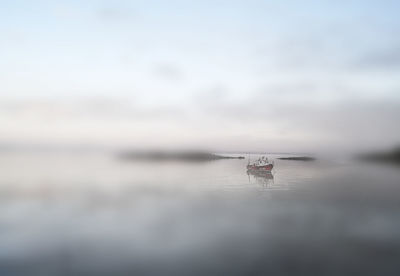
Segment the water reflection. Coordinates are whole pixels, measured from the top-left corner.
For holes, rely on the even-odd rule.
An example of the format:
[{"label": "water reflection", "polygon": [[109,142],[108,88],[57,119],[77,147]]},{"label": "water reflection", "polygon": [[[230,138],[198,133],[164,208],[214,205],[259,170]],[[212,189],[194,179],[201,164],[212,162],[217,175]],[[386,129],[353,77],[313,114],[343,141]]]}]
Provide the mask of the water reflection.
[{"label": "water reflection", "polygon": [[268,171],[248,170],[247,169],[248,178],[249,176],[249,181],[250,183],[253,182],[259,185],[265,189],[266,189],[270,188],[274,186],[274,176],[272,172]]},{"label": "water reflection", "polygon": [[143,162],[132,163],[120,162],[109,156],[100,154],[73,155],[33,154],[10,154],[0,155],[0,275],[97,275],[297,275],[398,275],[400,268],[397,260],[400,253],[400,197],[400,173],[393,168],[351,163],[298,162],[277,160],[273,173],[258,171],[246,171],[247,160],[224,160],[202,163],[165,162],[158,164]]}]

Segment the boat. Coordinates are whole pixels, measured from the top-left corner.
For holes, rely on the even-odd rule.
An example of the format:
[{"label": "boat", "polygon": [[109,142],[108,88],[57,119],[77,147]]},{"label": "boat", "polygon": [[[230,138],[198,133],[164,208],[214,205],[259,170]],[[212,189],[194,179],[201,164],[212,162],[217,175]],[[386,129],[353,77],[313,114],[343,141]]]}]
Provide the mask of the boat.
[{"label": "boat", "polygon": [[250,171],[256,171],[271,172],[274,166],[274,164],[273,162],[269,162],[267,158],[263,156],[254,162],[252,163],[250,163],[250,158],[247,166],[247,170]]}]

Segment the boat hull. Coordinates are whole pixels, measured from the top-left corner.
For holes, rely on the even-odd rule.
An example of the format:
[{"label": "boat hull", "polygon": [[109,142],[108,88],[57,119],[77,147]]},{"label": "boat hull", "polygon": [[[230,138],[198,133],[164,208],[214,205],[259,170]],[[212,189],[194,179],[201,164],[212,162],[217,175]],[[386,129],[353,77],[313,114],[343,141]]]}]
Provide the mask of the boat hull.
[{"label": "boat hull", "polygon": [[247,165],[247,170],[252,171],[266,171],[270,172],[273,168],[273,164],[270,164],[261,166],[251,165]]}]

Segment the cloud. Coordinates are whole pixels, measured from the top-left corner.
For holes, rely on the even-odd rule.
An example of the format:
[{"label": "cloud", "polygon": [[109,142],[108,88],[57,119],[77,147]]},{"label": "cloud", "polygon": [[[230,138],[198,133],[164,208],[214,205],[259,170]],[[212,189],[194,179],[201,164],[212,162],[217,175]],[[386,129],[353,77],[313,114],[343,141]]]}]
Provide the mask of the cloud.
[{"label": "cloud", "polygon": [[134,14],[133,13],[130,9],[125,8],[125,9],[121,7],[122,8],[103,8],[98,10],[96,14],[99,19],[107,22],[114,21],[124,20],[133,18]]},{"label": "cloud", "polygon": [[400,69],[400,45],[398,45],[389,49],[378,51],[371,52],[367,54],[362,57],[355,63],[358,68],[376,69],[381,70],[396,70]]},{"label": "cloud", "polygon": [[183,72],[179,69],[179,67],[173,64],[167,63],[163,63],[161,64],[157,64],[153,69],[153,75],[157,77],[157,78],[174,81],[181,80],[185,77],[184,76]]}]

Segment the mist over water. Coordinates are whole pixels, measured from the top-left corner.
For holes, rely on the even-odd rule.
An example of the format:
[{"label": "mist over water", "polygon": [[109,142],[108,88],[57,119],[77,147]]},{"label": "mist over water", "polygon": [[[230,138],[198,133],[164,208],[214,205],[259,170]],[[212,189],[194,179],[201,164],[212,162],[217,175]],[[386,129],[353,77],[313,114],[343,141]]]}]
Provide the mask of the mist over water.
[{"label": "mist over water", "polygon": [[[7,152],[0,156],[1,171],[0,176],[0,272],[4,275],[252,275],[272,274],[277,275],[352,275],[360,273],[364,275],[396,275],[399,267],[396,257],[400,252],[400,221],[399,186],[400,174],[397,167],[373,165],[341,160],[325,160],[310,162],[279,160],[274,158],[288,155],[268,155],[275,163],[273,174],[259,175],[246,173],[247,160],[222,160],[196,163],[170,162],[121,161],[113,155],[102,153],[47,153]],[[250,155],[253,161],[258,155]]]},{"label": "mist over water", "polygon": [[[217,0],[186,1],[134,0],[54,0],[50,1],[2,0],[0,8],[0,276],[139,275],[203,276],[212,275],[352,275],[400,275],[400,147],[400,16],[400,1],[392,0],[302,0]],[[266,152],[275,165],[272,174],[256,171],[247,172],[248,158],[254,161]],[[226,156],[246,157],[242,159],[230,159]]]}]

